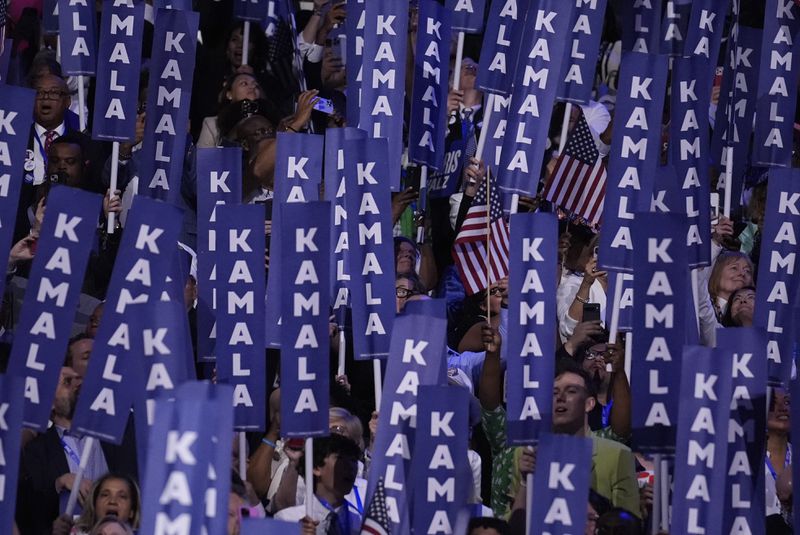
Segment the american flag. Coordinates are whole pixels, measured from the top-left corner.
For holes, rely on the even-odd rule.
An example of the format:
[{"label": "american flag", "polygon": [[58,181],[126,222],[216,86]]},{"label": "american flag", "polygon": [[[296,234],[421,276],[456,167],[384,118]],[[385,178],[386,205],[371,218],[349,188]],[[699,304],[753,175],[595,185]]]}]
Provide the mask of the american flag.
[{"label": "american flag", "polygon": [[360,535],[390,535],[390,524],[386,508],[386,500],[384,484],[384,478],[379,478],[371,501],[367,509],[366,514],[361,529]]},{"label": "american flag", "polygon": [[[453,257],[468,295],[472,295],[486,289],[490,284],[508,276],[509,248],[509,235],[504,219],[498,191],[489,173],[477,193],[459,231],[453,246]],[[486,277],[487,273],[487,217],[491,224],[489,248],[491,260],[489,264],[489,281]],[[491,182],[489,210],[487,215],[487,182]]]},{"label": "american flag", "polygon": [[581,115],[577,124],[569,136],[563,153],[559,157],[543,196],[547,200],[583,217],[594,225],[599,224],[602,214],[606,185],[606,170],[585,117]]}]

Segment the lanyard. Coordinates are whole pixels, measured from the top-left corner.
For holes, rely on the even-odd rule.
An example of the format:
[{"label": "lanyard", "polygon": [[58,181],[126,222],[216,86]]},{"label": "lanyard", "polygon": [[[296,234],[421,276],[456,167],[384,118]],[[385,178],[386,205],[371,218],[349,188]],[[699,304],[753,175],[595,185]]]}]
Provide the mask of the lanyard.
[{"label": "lanyard", "polygon": [[[767,455],[765,459],[766,461],[766,465],[772,476],[774,480],[777,480],[777,475],[775,470],[772,464],[769,456]],[[785,459],[783,467],[785,467],[791,464],[791,450],[789,445],[787,443],[787,450],[785,455]]]},{"label": "lanyard", "polygon": [[609,421],[611,409],[613,405],[613,397],[608,403],[608,404],[602,407],[602,415],[601,419],[603,429],[609,425]]},{"label": "lanyard", "polygon": [[353,488],[356,500],[356,508],[361,515],[363,516],[363,506],[358,489],[358,487],[354,485]]},{"label": "lanyard", "polygon": [[80,466],[80,458],[72,447],[68,445],[62,437],[60,437],[59,440],[65,452],[72,460],[76,466]]},{"label": "lanyard", "polygon": [[337,513],[331,505],[325,500],[319,497],[317,497],[321,504],[328,510],[336,515],[337,521],[342,535],[350,535],[350,520],[348,507],[353,507],[345,500],[342,508],[342,512]]}]

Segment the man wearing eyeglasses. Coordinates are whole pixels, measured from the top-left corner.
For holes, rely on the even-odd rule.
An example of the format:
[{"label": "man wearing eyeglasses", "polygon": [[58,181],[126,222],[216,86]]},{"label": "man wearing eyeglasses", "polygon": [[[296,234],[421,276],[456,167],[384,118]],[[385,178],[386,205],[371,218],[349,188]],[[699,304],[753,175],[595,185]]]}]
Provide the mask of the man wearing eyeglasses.
[{"label": "man wearing eyeglasses", "polygon": [[26,160],[26,182],[29,174],[32,178],[32,185],[38,185],[44,181],[46,168],[47,156],[50,146],[56,138],[64,135],[68,129],[65,119],[65,114],[71,103],[71,98],[66,82],[61,78],[53,74],[45,74],[37,79],[33,85],[36,92],[36,97],[34,107],[34,123],[31,135],[31,142],[29,155],[32,159]]},{"label": "man wearing eyeglasses", "polygon": [[75,118],[74,114],[67,114],[71,99],[68,87],[64,79],[54,74],[43,74],[34,80],[33,87],[36,91],[33,114],[34,122],[31,128],[24,168],[25,173],[20,195],[15,233],[16,241],[25,236],[33,225],[33,218],[35,207],[35,187],[45,183],[48,175],[48,156],[55,141],[68,133],[83,139],[82,145],[84,149],[83,160],[94,161],[93,146],[91,139],[80,132],[70,117]]}]

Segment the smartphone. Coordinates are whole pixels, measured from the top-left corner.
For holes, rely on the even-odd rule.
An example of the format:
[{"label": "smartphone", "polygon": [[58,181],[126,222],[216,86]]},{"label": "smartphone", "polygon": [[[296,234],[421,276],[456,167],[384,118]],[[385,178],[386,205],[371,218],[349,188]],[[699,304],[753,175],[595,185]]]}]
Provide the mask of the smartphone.
[{"label": "smartphone", "polygon": [[315,104],[314,103],[313,109],[329,115],[333,114],[335,110],[331,99],[319,98]]},{"label": "smartphone", "polygon": [[339,58],[341,61],[343,66],[346,66],[346,34],[342,34],[337,36],[332,40],[331,49],[333,56]]},{"label": "smartphone", "polygon": [[582,322],[600,321],[600,307],[599,303],[583,303],[583,313]]},{"label": "smartphone", "polygon": [[719,219],[720,213],[720,194],[717,192],[712,192],[710,195],[710,199],[712,218],[712,225],[716,225]]}]

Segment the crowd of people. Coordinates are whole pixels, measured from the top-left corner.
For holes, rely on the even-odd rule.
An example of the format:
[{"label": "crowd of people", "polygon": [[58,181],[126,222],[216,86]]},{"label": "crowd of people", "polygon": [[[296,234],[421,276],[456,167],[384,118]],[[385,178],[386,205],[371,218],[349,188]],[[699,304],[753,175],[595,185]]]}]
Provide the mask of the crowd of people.
[{"label": "crowd of people", "polygon": [[[6,367],[24,292],[51,188],[67,186],[105,195],[75,323],[57,386],[49,430],[38,434],[26,429],[23,435],[15,524],[22,535],[61,534],[118,535],[136,533],[142,516],[136,442],[132,418],[121,446],[103,443],[91,457],[79,489],[80,515],[63,515],[86,438],[70,435],[70,424],[87,370],[126,216],[136,192],[148,98],[146,66],[152,44],[152,10],[148,0],[143,53],[145,60],[138,98],[136,140],[120,144],[117,190],[110,190],[111,147],[78,128],[77,77],[63,74],[54,35],[42,31],[42,0],[15,0],[9,7],[8,35],[12,40],[8,82],[33,88],[36,96],[2,309],[2,366]],[[451,253],[453,242],[487,173],[487,163],[475,157],[474,144],[480,133],[486,95],[475,85],[481,36],[468,36],[461,71],[451,76],[447,107],[449,127],[445,145],[458,186],[451,195],[429,199],[422,212],[416,167],[403,168],[404,187],[391,197],[394,228],[396,311],[400,315],[409,301],[441,297],[447,304],[447,382],[468,390],[471,396],[469,453],[462,462],[471,469],[470,503],[473,507],[467,535],[524,533],[527,474],[536,470],[536,449],[507,445],[505,398],[506,337],[508,333],[508,279],[494,281],[482,291],[468,296]],[[195,0],[200,28],[179,202],[186,214],[180,236],[181,249],[192,257],[197,247],[197,192],[196,147],[242,147],[242,203],[253,203],[273,198],[277,133],[314,132],[345,126],[346,79],[342,38],[347,12],[345,2],[326,0],[299,2],[296,25],[280,22],[269,35],[257,24],[251,23],[249,43],[244,43],[242,22],[233,20],[231,0]],[[631,443],[633,398],[625,368],[625,334],[609,342],[608,320],[612,301],[607,273],[598,268],[599,228],[539,197],[521,198],[518,211],[555,211],[559,217],[559,280],[557,294],[557,346],[553,401],[553,432],[592,438],[593,451],[585,533],[641,534],[652,521],[654,462]],[[379,413],[374,401],[372,365],[352,359],[352,339],[348,337],[345,374],[331,377],[330,435],[313,441],[313,482],[305,482],[303,442],[281,437],[279,352],[265,349],[270,392],[266,433],[248,433],[248,449],[242,453],[232,436],[232,457],[247,456],[246,478],[232,472],[227,534],[239,535],[242,518],[269,516],[301,524],[303,533],[360,534]],[[765,211],[768,169],[751,168],[745,188],[745,202],[713,223],[711,266],[700,270],[697,287],[701,343],[714,346],[718,327],[752,326],[757,268]],[[791,533],[791,463],[789,394],[777,388],[771,400],[767,426],[766,483],[768,533]],[[607,9],[593,103],[573,107],[574,123],[583,115],[601,154],[607,154],[613,128],[616,84],[620,66],[621,2],[610,1]],[[563,106],[557,106],[539,189],[550,179],[557,155]],[[197,272],[192,266],[185,289],[185,309],[191,324],[196,326]],[[213,365],[197,363],[197,379],[215,380]],[[339,325],[331,320],[332,362],[337,362]],[[409,44],[416,40],[415,7],[410,7]],[[600,318],[583,318],[588,302],[599,305]],[[105,220],[116,213],[120,232],[108,233]],[[314,109],[322,97],[333,102],[332,114]],[[304,504],[307,484],[314,485],[310,517]],[[91,117],[92,79],[87,77],[87,118]],[[249,59],[243,65],[242,46],[247,46]],[[417,226],[424,227],[423,239],[417,242]]]}]

